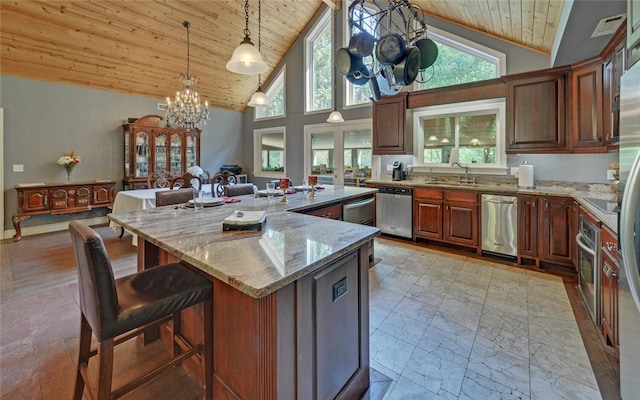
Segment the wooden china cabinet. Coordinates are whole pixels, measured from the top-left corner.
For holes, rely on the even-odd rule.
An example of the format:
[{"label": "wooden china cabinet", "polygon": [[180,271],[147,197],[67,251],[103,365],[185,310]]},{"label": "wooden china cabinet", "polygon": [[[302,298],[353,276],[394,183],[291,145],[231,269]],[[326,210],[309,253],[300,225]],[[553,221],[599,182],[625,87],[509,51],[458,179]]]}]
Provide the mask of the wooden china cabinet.
[{"label": "wooden china cabinet", "polygon": [[148,115],[138,118],[132,118],[123,125],[124,143],[124,174],[123,185],[125,190],[133,189],[146,188],[148,175],[156,170],[165,170],[173,175],[179,176],[185,173],[188,168],[200,163],[200,129],[188,130],[184,128],[174,128],[165,126],[167,122],[159,115]]}]

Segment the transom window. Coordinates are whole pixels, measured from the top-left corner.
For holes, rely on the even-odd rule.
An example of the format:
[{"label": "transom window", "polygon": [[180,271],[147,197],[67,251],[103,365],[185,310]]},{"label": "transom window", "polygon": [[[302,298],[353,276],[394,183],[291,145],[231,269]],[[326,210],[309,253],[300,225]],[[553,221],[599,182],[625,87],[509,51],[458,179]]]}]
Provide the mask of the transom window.
[{"label": "transom window", "polygon": [[428,37],[434,41],[438,48],[438,56],[433,66],[420,73],[416,81],[416,90],[427,89],[498,78],[506,72],[506,58],[505,54],[433,27],[428,27]]},{"label": "transom window", "polygon": [[333,85],[332,72],[333,68],[332,25],[332,20],[330,10],[327,10],[321,17],[305,39],[306,82],[305,87],[306,89],[305,94],[306,100],[305,109],[308,112],[321,111],[327,110],[332,108],[334,102],[332,92]]},{"label": "transom window", "polygon": [[419,164],[432,166],[449,167],[451,163],[458,161],[463,164],[481,167],[506,167],[506,158],[503,147],[504,135],[505,102],[503,98],[464,103],[450,104],[441,106],[425,107],[414,112],[415,139],[419,145],[419,151],[416,155]]},{"label": "transom window", "polygon": [[268,107],[257,107],[255,110],[255,119],[265,119],[285,116],[286,105],[285,100],[285,83],[286,69],[284,66],[266,91],[265,94],[272,104]]}]

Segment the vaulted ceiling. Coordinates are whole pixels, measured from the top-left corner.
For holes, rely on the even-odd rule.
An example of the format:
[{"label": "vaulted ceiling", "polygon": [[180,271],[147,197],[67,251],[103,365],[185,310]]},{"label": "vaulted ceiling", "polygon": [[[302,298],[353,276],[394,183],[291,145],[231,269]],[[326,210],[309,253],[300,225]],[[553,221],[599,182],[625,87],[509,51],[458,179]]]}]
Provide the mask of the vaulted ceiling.
[{"label": "vaulted ceiling", "polygon": [[[258,77],[234,74],[226,70],[225,65],[242,38],[245,25],[244,0],[166,0],[162,1],[120,0],[87,0],[75,1],[53,0],[1,0],[0,4],[1,74],[88,87],[162,99],[172,94],[180,87],[179,74],[186,71],[187,50],[185,29],[181,22],[190,20],[190,71],[201,78],[195,88],[212,107],[242,112],[257,86]],[[414,0],[427,14],[498,38],[549,55],[559,23],[564,0]],[[341,7],[341,0],[262,0],[262,54],[270,69],[263,77],[263,81],[276,67],[315,14],[327,5]],[[253,42],[258,45],[258,0],[250,0],[249,28]]]}]

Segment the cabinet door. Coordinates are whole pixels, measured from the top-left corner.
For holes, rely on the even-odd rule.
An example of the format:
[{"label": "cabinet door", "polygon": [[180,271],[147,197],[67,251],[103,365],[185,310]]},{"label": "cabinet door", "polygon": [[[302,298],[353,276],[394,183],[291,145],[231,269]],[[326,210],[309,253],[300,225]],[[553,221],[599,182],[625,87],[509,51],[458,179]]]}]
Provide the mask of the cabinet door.
[{"label": "cabinet door", "polygon": [[609,345],[617,348],[618,342],[618,331],[617,327],[618,315],[618,277],[619,269],[618,264],[609,250],[603,246],[602,249],[602,264],[600,270],[600,280],[601,290],[600,294],[601,308],[601,327],[602,333]]},{"label": "cabinet door", "polygon": [[429,239],[442,239],[443,237],[442,229],[443,219],[443,202],[439,200],[421,199],[418,198],[414,200],[414,208],[413,212],[414,216],[414,236]]},{"label": "cabinet door", "polygon": [[412,146],[412,136],[406,130],[405,121],[406,117],[407,97],[407,92],[393,96],[388,96],[373,104],[373,141],[372,148],[373,154],[411,154],[413,149]]},{"label": "cabinet door", "polygon": [[168,159],[169,159],[168,148],[168,134],[165,132],[156,132],[154,135],[154,167],[153,171],[165,170],[169,172]]},{"label": "cabinet door", "polygon": [[513,153],[525,151],[533,152],[550,151],[568,151],[566,139],[565,118],[565,73],[553,73],[548,75],[512,80],[507,83],[507,153]]},{"label": "cabinet door", "polygon": [[335,204],[329,206],[317,209],[310,211],[305,214],[327,218],[337,220],[342,220],[342,204]]},{"label": "cabinet door", "polygon": [[183,145],[182,141],[183,135],[178,133],[174,133],[170,135],[170,167],[169,172],[175,176],[181,176],[183,173],[182,165],[183,159]]},{"label": "cabinet door", "polygon": [[536,196],[520,196],[519,200],[518,211],[519,216],[518,221],[518,245],[519,255],[534,258],[538,257],[538,219],[539,198]]},{"label": "cabinet door", "polygon": [[149,172],[150,154],[150,136],[148,132],[144,131],[140,131],[135,133],[135,144],[136,154],[134,155],[136,168],[135,173],[135,177],[139,178],[148,176]]},{"label": "cabinet door", "polygon": [[573,243],[575,242],[574,213],[573,200],[569,198],[555,197],[543,197],[544,206],[543,211],[543,260],[546,261],[564,265],[573,266]]},{"label": "cabinet door", "polygon": [[185,171],[189,168],[199,164],[199,134],[190,134],[185,135]]},{"label": "cabinet door", "polygon": [[26,190],[18,192],[18,213],[38,211],[43,211],[48,209],[48,198],[46,189],[40,189],[36,190]]},{"label": "cabinet door", "polygon": [[444,239],[452,243],[478,247],[478,203],[470,203],[449,201],[445,203],[444,226]]},{"label": "cabinet door", "polygon": [[627,38],[626,42],[629,53],[629,67],[640,59],[640,2],[632,0],[627,0]]},{"label": "cabinet door", "polygon": [[572,90],[571,105],[572,137],[574,150],[582,150],[593,151],[597,150],[604,151],[603,128],[603,95],[602,76],[603,66],[602,62],[598,61],[572,71]]},{"label": "cabinet door", "polygon": [[115,187],[112,185],[97,185],[99,186],[94,186],[93,191],[93,199],[92,204],[96,205],[99,204],[108,204],[113,202]]}]

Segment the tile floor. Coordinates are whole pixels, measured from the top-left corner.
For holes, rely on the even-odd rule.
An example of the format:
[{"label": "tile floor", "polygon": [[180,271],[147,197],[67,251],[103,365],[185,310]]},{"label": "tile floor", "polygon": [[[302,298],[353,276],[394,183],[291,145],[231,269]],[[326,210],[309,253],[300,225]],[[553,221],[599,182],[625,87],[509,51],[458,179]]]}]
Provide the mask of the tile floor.
[{"label": "tile floor", "polygon": [[393,380],[383,399],[601,399],[600,393],[562,278],[534,271],[511,267],[489,261],[441,252],[388,240],[382,239],[376,241],[375,256],[379,261],[370,271],[370,366]]},{"label": "tile floor", "polygon": [[[560,277],[460,255],[456,255],[378,237],[375,248],[377,264],[370,269],[370,333],[371,389],[365,398],[369,400],[390,399],[601,399],[600,394],[563,281]],[[18,244],[6,239],[0,243],[1,274],[0,313],[0,396],[3,400],[26,399],[64,399],[70,397],[77,346],[78,319],[76,271],[67,232],[24,237]],[[97,228],[105,241],[117,276],[134,272],[135,250],[126,238],[118,239],[108,227]],[[185,399],[185,392],[172,393],[170,389],[189,383],[188,377],[177,375],[157,392],[131,393],[135,399]],[[130,357],[137,357],[132,347]]]}]

